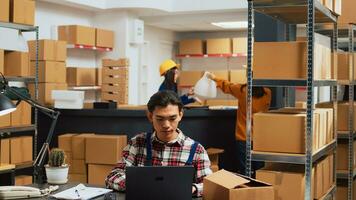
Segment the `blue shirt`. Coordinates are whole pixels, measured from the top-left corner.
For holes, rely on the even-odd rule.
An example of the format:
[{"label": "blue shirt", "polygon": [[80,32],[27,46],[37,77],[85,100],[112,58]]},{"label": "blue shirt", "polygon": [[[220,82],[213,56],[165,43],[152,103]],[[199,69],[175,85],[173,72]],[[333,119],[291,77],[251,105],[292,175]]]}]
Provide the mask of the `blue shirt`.
[{"label": "blue shirt", "polygon": [[[180,96],[181,102],[182,100],[183,105],[186,105],[190,103],[194,103],[195,101],[195,99],[193,98],[189,98],[187,94],[183,94],[185,95]],[[165,85],[166,84],[162,83],[159,88],[159,91],[168,90]],[[174,92],[178,93],[178,90],[176,85],[173,90]]]}]

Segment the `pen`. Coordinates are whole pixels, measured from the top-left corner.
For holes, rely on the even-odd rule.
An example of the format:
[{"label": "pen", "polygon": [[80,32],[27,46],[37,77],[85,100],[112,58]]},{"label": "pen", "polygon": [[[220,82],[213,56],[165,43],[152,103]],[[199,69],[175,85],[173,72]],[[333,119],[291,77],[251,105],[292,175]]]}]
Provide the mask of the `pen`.
[{"label": "pen", "polygon": [[77,193],[78,198],[80,198],[80,195],[78,190],[76,188],[75,190],[76,195]]}]

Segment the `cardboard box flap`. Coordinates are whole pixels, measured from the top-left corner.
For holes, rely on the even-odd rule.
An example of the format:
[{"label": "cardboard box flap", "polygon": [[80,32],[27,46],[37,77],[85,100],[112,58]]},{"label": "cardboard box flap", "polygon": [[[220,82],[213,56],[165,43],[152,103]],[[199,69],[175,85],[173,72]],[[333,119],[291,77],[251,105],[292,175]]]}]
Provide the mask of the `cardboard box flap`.
[{"label": "cardboard box flap", "polygon": [[208,155],[211,155],[223,153],[225,151],[223,149],[215,148],[209,148],[205,151],[207,151]]},{"label": "cardboard box flap", "polygon": [[217,184],[229,189],[233,189],[241,185],[243,185],[249,183],[250,181],[234,174],[230,172],[226,171],[222,169],[204,178],[206,179]]}]

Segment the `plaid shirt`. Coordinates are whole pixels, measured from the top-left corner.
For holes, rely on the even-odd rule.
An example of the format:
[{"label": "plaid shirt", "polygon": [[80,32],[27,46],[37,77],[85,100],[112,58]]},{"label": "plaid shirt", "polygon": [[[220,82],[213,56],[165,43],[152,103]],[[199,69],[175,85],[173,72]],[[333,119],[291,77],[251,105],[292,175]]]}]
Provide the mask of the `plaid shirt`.
[{"label": "plaid shirt", "polygon": [[[157,138],[154,132],[151,137],[152,145],[152,166],[184,166],[188,159],[191,147],[195,141],[184,135],[180,130],[177,130],[179,134],[176,139],[168,143],[164,143]],[[105,180],[107,187],[121,191],[125,191],[125,166],[144,166],[147,154],[146,149],[146,133],[142,133],[132,138],[124,149],[122,158]],[[210,167],[210,161],[206,151],[202,145],[198,144],[192,163],[196,170],[195,185],[197,189],[197,196],[201,196],[203,191],[203,178],[212,173]]]}]

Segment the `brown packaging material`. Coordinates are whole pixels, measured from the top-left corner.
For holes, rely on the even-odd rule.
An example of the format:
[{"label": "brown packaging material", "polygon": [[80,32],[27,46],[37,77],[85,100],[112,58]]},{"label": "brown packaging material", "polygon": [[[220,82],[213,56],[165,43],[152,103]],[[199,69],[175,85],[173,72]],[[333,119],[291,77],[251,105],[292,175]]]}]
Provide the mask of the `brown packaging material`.
[{"label": "brown packaging material", "polygon": [[218,39],[207,39],[207,54],[231,54],[232,52],[232,43],[230,38],[220,38]]},{"label": "brown packaging material", "polygon": [[96,46],[101,47],[106,47],[113,48],[114,44],[114,32],[110,30],[100,29],[96,28]]},{"label": "brown packaging material", "polygon": [[[52,105],[54,104],[54,100],[52,100],[52,90],[66,90],[67,88],[67,84],[63,83],[39,83],[38,86],[38,93],[39,95],[38,102],[44,105]],[[28,86],[31,96],[34,97],[34,84],[32,83],[31,82]]]},{"label": "brown packaging material", "polygon": [[[93,136],[94,134],[89,133],[87,134],[82,134],[76,135],[72,137],[72,158],[75,159],[84,160],[85,158],[85,142],[86,138]],[[77,173],[79,172],[75,172],[73,173]]]},{"label": "brown packaging material", "polygon": [[128,92],[128,88],[126,87],[121,86],[123,85],[117,85],[103,84],[101,89],[102,89],[103,92],[111,92],[115,93],[113,92],[120,93],[126,93]]},{"label": "brown packaging material", "polygon": [[[347,188],[348,190],[347,186],[339,186],[338,184],[336,192],[336,199],[339,200],[347,200],[348,198],[348,192]],[[356,181],[354,178],[353,183],[353,193],[355,193],[356,191]],[[353,199],[355,199],[354,197]]]},{"label": "brown packaging material", "polygon": [[102,73],[103,69],[101,68],[96,68],[96,85],[101,86],[102,84],[102,75],[103,77]]},{"label": "brown packaging material", "polygon": [[217,165],[211,165],[210,168],[212,171],[212,172],[216,172],[219,171],[219,166]]},{"label": "brown packaging material", "polygon": [[0,3],[0,21],[3,22],[9,22],[10,16],[10,0],[1,0]]},{"label": "brown packaging material", "polygon": [[7,114],[7,115],[0,116],[0,127],[6,127],[11,125],[11,114]]},{"label": "brown packaging material", "polygon": [[223,153],[224,151],[223,149],[213,148],[209,148],[205,151],[207,151],[211,165],[218,165],[219,161],[219,154]]},{"label": "brown packaging material", "polygon": [[[11,126],[15,126],[30,125],[31,123],[31,106],[27,102],[21,101],[19,105],[17,105],[17,107],[15,111],[10,114],[11,124]],[[15,104],[16,104],[16,102],[12,102]]]},{"label": "brown packaging material", "polygon": [[85,174],[78,174],[70,173],[69,175],[68,173],[68,178],[70,182],[76,182],[83,183],[87,183],[87,175]]},{"label": "brown packaging material", "polygon": [[94,86],[96,82],[95,76],[96,78],[96,73],[95,68],[81,68],[71,67],[67,67],[67,82],[69,86]]},{"label": "brown packaging material", "polygon": [[354,13],[354,9],[356,6],[356,1],[352,0],[342,0],[341,13],[340,17],[339,15],[338,22],[339,24],[343,24],[356,23],[356,15]]},{"label": "brown packaging material", "polygon": [[[39,82],[42,83],[66,83],[66,67],[64,62],[48,61],[40,61],[38,62]],[[36,70],[36,62],[32,61],[31,60],[30,74],[31,76],[35,76]]]},{"label": "brown packaging material", "polygon": [[245,84],[247,83],[246,74],[246,70],[244,69],[240,69],[242,70],[230,70],[230,82],[234,83]]},{"label": "brown packaging material", "polygon": [[11,0],[10,3],[10,20],[11,22],[19,24],[34,25],[35,13],[35,1],[31,0]]},{"label": "brown packaging material", "polygon": [[115,165],[105,165],[89,164],[88,167],[88,183],[91,184],[96,185],[105,186],[105,179],[113,169],[114,169]]},{"label": "brown packaging material", "polygon": [[95,46],[95,28],[85,26],[77,25],[70,25],[66,26],[58,26],[58,39],[60,40],[67,41],[68,44],[77,44],[84,45]]},{"label": "brown packaging material", "polygon": [[[338,55],[337,62],[338,60],[337,69],[338,73],[337,74],[337,79],[340,80],[349,80],[349,55],[351,56],[353,56],[348,53],[338,53]],[[355,69],[353,75],[355,81],[356,78],[356,71]],[[356,63],[356,54],[354,54],[354,61],[352,62]]]},{"label": "brown packaging material", "polygon": [[0,72],[4,74],[4,50],[0,49]]},{"label": "brown packaging material", "polygon": [[128,104],[128,94],[127,92],[113,93],[102,92],[101,97],[103,101],[111,101],[118,102],[120,104]]},{"label": "brown packaging material", "polygon": [[242,53],[243,54],[247,54],[247,38],[245,37],[241,37],[243,38],[233,38],[232,41],[233,49],[232,53],[234,54],[238,54]]},{"label": "brown packaging material", "polygon": [[86,138],[86,152],[85,150],[86,156],[86,163],[95,164],[115,164],[120,160],[122,156],[122,152],[123,148],[127,145],[127,136],[125,135],[95,135],[90,137]]},{"label": "brown packaging material", "polygon": [[87,163],[86,165],[84,158],[83,160],[73,159],[71,164],[70,167],[71,169],[71,173],[76,174],[85,174],[86,176],[87,172]]},{"label": "brown packaging material", "polygon": [[5,63],[4,69],[5,75],[10,76],[29,76],[29,55],[28,53],[20,52],[6,52],[4,57]]},{"label": "brown packaging material", "polygon": [[[339,131],[345,131],[349,130],[348,126],[348,122],[349,116],[348,118],[349,107],[349,103],[338,103],[338,107],[337,112],[338,112],[337,117],[337,124],[338,122],[337,130]],[[356,116],[355,118],[356,113],[355,111],[354,116],[354,122],[352,123],[356,124]],[[354,103],[354,110],[356,106],[356,103]],[[354,126],[354,130],[356,130],[356,126]]]},{"label": "brown packaging material", "polygon": [[229,100],[221,99],[210,99],[206,100],[206,101],[205,105],[210,106],[238,106],[238,100],[236,99]]},{"label": "brown packaging material", "polygon": [[216,75],[216,78],[227,80],[229,79],[229,72],[226,70],[211,70],[210,72]]},{"label": "brown packaging material", "polygon": [[199,39],[189,39],[187,40],[183,40],[179,41],[179,54],[200,54],[204,54],[203,45],[203,41]]},{"label": "brown packaging material", "polygon": [[69,151],[65,151],[65,163],[69,165],[69,173],[72,173],[72,166],[71,168],[73,160],[72,157],[72,153]]},{"label": "brown packaging material", "polygon": [[178,85],[182,87],[190,86],[194,86],[199,79],[203,76],[203,72],[201,71],[181,71],[180,73]]},{"label": "brown packaging material", "polygon": [[[348,170],[348,143],[343,143],[339,142],[337,146],[337,165],[337,170]],[[354,154],[354,165],[353,163],[354,169],[356,166],[356,141],[353,142]]]},{"label": "brown packaging material", "polygon": [[[43,40],[39,40],[38,56],[38,60],[45,61],[59,61],[63,62],[66,61],[67,55],[67,45],[66,41],[49,40],[45,39]],[[32,40],[28,42],[29,48],[30,57],[31,61],[35,61],[36,59],[36,40]]]},{"label": "brown packaging material", "polygon": [[[304,200],[305,180],[304,171],[304,167],[300,166],[290,165],[272,164],[272,165],[262,169],[256,171],[256,177],[257,179],[268,183],[273,185],[276,198],[277,199],[300,200]],[[315,184],[314,183],[315,178],[312,178],[312,192],[313,194]],[[315,174],[314,171],[314,167],[311,173]]]},{"label": "brown packaging material", "polygon": [[274,190],[272,186],[266,183],[256,180],[245,177],[239,176],[232,173],[224,170],[219,171],[205,177],[203,182],[204,186],[203,196],[205,200],[217,200],[215,199],[224,200],[249,200],[253,199],[274,200]]},{"label": "brown packaging material", "polygon": [[129,65],[129,59],[127,58],[121,58],[117,60],[109,59],[102,59],[102,66],[107,67],[128,67]]},{"label": "brown packaging material", "polygon": [[15,184],[16,186],[20,186],[32,184],[32,176],[25,175],[21,175],[19,176],[15,176]]},{"label": "brown packaging material", "polygon": [[59,136],[58,137],[58,146],[59,148],[64,150],[65,151],[72,152],[72,138],[78,134],[64,134]]},{"label": "brown packaging material", "polygon": [[18,164],[20,163],[32,161],[32,156],[33,149],[32,136],[22,136],[24,137],[19,137],[11,138],[10,141],[10,163],[13,164]]},{"label": "brown packaging material", "polygon": [[10,163],[10,139],[1,139],[0,142],[0,163]]}]

